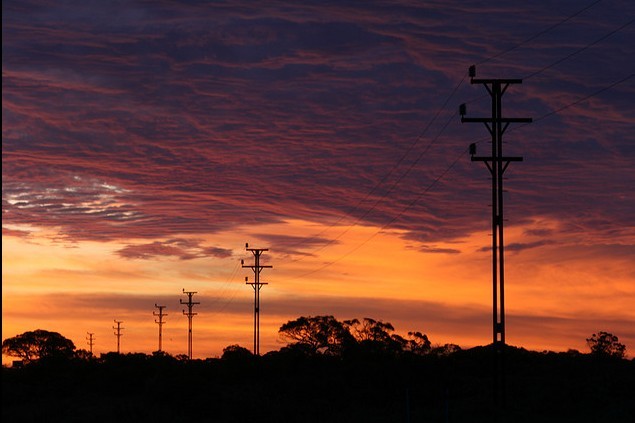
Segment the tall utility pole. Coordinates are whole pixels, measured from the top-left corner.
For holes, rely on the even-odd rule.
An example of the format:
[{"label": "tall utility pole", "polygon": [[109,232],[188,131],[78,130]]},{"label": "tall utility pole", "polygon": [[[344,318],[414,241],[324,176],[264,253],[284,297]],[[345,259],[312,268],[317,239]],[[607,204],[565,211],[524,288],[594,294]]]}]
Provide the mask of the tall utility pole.
[{"label": "tall utility pole", "polygon": [[155,318],[155,323],[157,323],[159,327],[159,344],[158,351],[161,352],[162,350],[162,327],[165,322],[163,321],[163,317],[168,315],[163,313],[163,309],[167,307],[163,305],[157,305],[155,302],[155,307],[159,309],[159,313],[157,315],[157,313],[153,311],[153,315],[159,317],[159,318],[158,322]]},{"label": "tall utility pole", "polygon": [[244,278],[247,285],[252,285],[254,292],[254,355],[260,355],[259,328],[260,306],[260,290],[263,285],[267,285],[268,283],[260,281],[260,274],[263,268],[271,268],[274,266],[268,265],[260,265],[260,258],[263,252],[268,251],[268,249],[261,249],[249,248],[248,242],[246,245],[246,250],[252,252],[255,260],[253,265],[244,265],[244,260],[241,260],[241,264],[243,268],[251,268],[254,273],[254,282],[249,282],[247,277]]},{"label": "tall utility pole", "polygon": [[89,351],[91,356],[93,355],[93,351],[94,339],[93,337],[94,333],[87,332],[88,336],[86,339],[87,339],[89,347]]},{"label": "tall utility pole", "polygon": [[199,302],[192,302],[192,296],[198,292],[192,291],[187,292],[183,289],[184,294],[188,295],[188,301],[184,302],[180,298],[180,304],[184,304],[188,306],[188,313],[184,309],[182,313],[188,317],[188,357],[191,361],[192,357],[192,320],[193,316],[197,315],[197,313],[193,313],[192,310],[193,306],[201,303]]},{"label": "tall utility pole", "polygon": [[491,117],[477,118],[465,118],[466,108],[465,104],[460,105],[461,122],[476,123],[484,123],[491,136],[491,156],[476,156],[476,144],[470,145],[471,161],[477,161],[484,162],[491,174],[492,178],[492,273],[493,299],[493,343],[495,359],[494,372],[494,403],[501,408],[505,407],[505,377],[503,352],[505,345],[504,252],[503,174],[511,162],[523,161],[522,157],[504,156],[502,151],[503,143],[503,136],[510,123],[532,123],[532,118],[503,118],[502,113],[502,96],[510,85],[523,83],[521,79],[475,79],[476,70],[474,66],[470,66],[469,73],[471,84],[482,84],[491,96]]},{"label": "tall utility pole", "polygon": [[115,331],[114,333],[117,338],[117,352],[119,355],[120,351],[120,339],[123,335],[120,331],[126,328],[121,327],[121,323],[123,323],[123,321],[117,321],[115,318],[114,322],[118,325],[115,328],[113,325],[113,329],[116,329],[116,333]]}]

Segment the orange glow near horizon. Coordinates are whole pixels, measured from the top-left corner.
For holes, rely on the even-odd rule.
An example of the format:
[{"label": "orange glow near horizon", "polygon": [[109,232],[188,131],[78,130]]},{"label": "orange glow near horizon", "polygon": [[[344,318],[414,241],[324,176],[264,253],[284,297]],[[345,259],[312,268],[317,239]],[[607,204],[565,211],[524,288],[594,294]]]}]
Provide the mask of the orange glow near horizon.
[{"label": "orange glow near horizon", "polygon": [[[487,233],[474,233],[459,241],[435,247],[461,251],[455,254],[422,252],[416,242],[404,240],[402,232],[371,227],[326,226],[297,220],[258,227],[259,233],[294,235],[324,233],[333,238],[346,229],[346,235],[330,245],[307,250],[311,255],[287,255],[276,252],[276,245],[261,245],[261,241],[248,236],[247,229],[210,235],[205,241],[232,250],[232,257],[183,260],[175,258],[129,259],[116,255],[123,243],[80,242],[70,245],[51,240],[51,233],[35,232],[27,239],[3,235],[3,263],[2,327],[3,339],[34,329],[53,330],[72,340],[78,348],[88,349],[87,332],[95,333],[94,354],[117,350],[113,327],[115,319],[123,321],[122,352],[150,353],[158,348],[158,326],[154,321],[154,303],[167,305],[162,348],[172,355],[187,353],[187,319],[182,312],[182,289],[197,291],[193,333],[194,358],[217,357],[227,345],[239,344],[251,350],[253,335],[253,290],[243,283],[252,270],[240,268],[240,259],[253,260],[244,250],[244,239],[254,246],[271,248],[262,258],[274,268],[263,271],[262,280],[270,283],[261,290],[261,352],[282,348],[277,331],[282,324],[301,315],[333,314],[338,319],[370,317],[391,322],[402,337],[414,330],[426,333],[434,344],[454,343],[466,348],[491,342],[491,295],[490,252],[483,248],[489,240]],[[635,347],[632,331],[625,323],[635,321],[631,264],[625,258],[586,257],[582,267],[576,247],[546,247],[507,253],[507,343],[535,350],[585,349],[584,339],[600,329],[614,332],[627,347]],[[532,241],[524,235],[526,227],[509,227],[507,243]],[[3,356],[3,364],[12,358]],[[540,225],[557,225],[555,221]]]}]

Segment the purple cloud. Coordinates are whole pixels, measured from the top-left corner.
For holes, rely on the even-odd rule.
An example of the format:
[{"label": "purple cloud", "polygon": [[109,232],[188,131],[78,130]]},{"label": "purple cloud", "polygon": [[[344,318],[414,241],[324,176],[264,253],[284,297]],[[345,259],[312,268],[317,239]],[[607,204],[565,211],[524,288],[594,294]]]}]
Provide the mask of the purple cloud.
[{"label": "purple cloud", "polygon": [[218,247],[206,247],[201,245],[201,241],[181,239],[172,239],[162,242],[157,241],[147,244],[129,245],[115,252],[121,257],[131,259],[150,259],[161,256],[172,256],[177,257],[182,260],[189,260],[197,258],[209,257],[226,258],[233,256],[231,250]]},{"label": "purple cloud", "polygon": [[[525,156],[525,162],[509,167],[507,211],[512,222],[543,215],[571,224],[570,230],[590,240],[608,231],[632,243],[633,129],[631,99],[635,91],[632,79],[552,116],[540,119],[632,72],[632,24],[584,50],[580,50],[624,24],[628,1],[591,9],[562,25],[525,42],[578,8],[562,6],[557,15],[545,14],[546,3],[493,5],[477,10],[460,2],[390,5],[373,4],[314,7],[308,4],[232,5],[145,3],[79,5],[67,3],[9,2],[3,8],[3,220],[8,223],[59,228],[62,235],[73,240],[164,239],[180,234],[214,233],[250,222],[275,223],[291,218],[322,222],[342,218],[347,222],[401,229],[425,245],[459,239],[471,231],[488,229],[488,172],[461,154],[472,141],[489,138],[485,128],[460,124],[453,109],[467,100],[471,114],[488,113],[489,102],[482,87],[463,82],[444,109],[440,109],[471,64],[478,63],[479,77],[531,77],[505,94],[505,114],[536,117],[536,123],[507,131],[506,152]],[[135,254],[150,254],[150,249],[137,249]],[[439,118],[425,129],[439,110]]]}]

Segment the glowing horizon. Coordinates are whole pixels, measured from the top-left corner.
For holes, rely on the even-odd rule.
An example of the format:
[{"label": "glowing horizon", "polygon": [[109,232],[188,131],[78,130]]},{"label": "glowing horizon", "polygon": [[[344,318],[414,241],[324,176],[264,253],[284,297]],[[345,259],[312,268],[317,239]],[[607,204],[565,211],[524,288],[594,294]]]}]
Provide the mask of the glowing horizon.
[{"label": "glowing horizon", "polygon": [[[151,266],[139,267],[140,260],[117,257],[121,244],[81,242],[74,248],[44,243],[40,237],[36,244],[8,235],[3,240],[3,281],[3,309],[3,337],[15,336],[28,330],[43,329],[59,332],[73,341],[77,348],[87,349],[86,332],[95,333],[94,354],[117,350],[112,321],[123,320],[122,352],[150,353],[158,348],[158,326],[155,322],[155,303],[167,306],[163,337],[163,350],[174,355],[187,352],[187,318],[178,299],[187,299],[180,290],[197,291],[193,331],[194,358],[219,357],[224,347],[235,344],[251,349],[253,336],[253,290],[243,282],[250,270],[240,268],[240,259],[251,260],[243,245],[228,257],[212,260],[205,258],[192,259],[154,258]],[[423,331],[435,344],[456,343],[464,348],[491,343],[491,282],[489,253],[482,245],[489,240],[487,233],[477,233],[464,240],[437,246],[442,251],[458,250],[462,252],[421,253],[414,242],[404,241],[401,232],[354,226],[321,226],[300,220],[263,226],[259,230],[272,236],[282,232],[289,238],[310,228],[316,233],[345,230],[350,234],[334,248],[318,256],[277,253],[274,244],[262,259],[275,266],[262,272],[262,280],[271,283],[261,290],[261,352],[275,350],[285,345],[278,338],[277,330],[284,323],[302,315],[330,314],[341,320],[366,317],[391,322],[403,337],[409,331]],[[628,333],[630,322],[635,316],[629,306],[630,298],[624,297],[607,311],[599,298],[594,303],[586,291],[581,292],[575,265],[562,269],[548,264],[538,267],[532,254],[513,254],[509,254],[507,319],[509,344],[537,350],[585,349],[584,339],[596,331],[592,321],[576,322],[576,316],[593,311],[598,322],[609,322],[622,341],[630,341],[620,333]],[[44,256],[52,254],[58,261],[46,260],[36,265],[31,261],[29,272],[14,274],[10,271],[34,256]],[[560,299],[563,294],[569,299],[581,297],[584,309],[563,310]],[[239,235],[220,232],[209,238],[224,248]],[[511,227],[507,232],[510,246],[526,229]],[[521,278],[545,278],[538,286],[526,287]],[[549,287],[554,295],[545,300],[543,292],[556,279],[560,287]],[[307,267],[322,270],[319,274],[298,274]],[[628,270],[628,264],[617,258],[611,265]],[[20,285],[36,280],[40,283],[28,290]],[[624,321],[611,321],[611,312],[624,316]],[[616,287],[629,283],[627,279],[613,281]],[[99,264],[87,259],[87,254],[99,257]],[[62,277],[69,289],[60,289]],[[263,244],[255,238],[250,244]],[[575,296],[567,290],[576,287]],[[131,239],[125,245],[135,245]]]}]

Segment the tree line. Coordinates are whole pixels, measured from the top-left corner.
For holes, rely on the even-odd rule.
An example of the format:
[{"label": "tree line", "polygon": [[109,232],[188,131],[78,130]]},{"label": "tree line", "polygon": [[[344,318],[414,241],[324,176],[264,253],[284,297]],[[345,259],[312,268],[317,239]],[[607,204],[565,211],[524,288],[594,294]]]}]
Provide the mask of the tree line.
[{"label": "tree line", "polygon": [[461,422],[488,423],[495,421],[521,423],[605,422],[628,423],[635,421],[635,360],[624,360],[626,348],[615,335],[599,331],[588,338],[589,354],[573,350],[565,352],[531,351],[511,346],[505,347],[507,408],[500,410],[493,402],[492,358],[497,351],[490,345],[463,349],[453,344],[435,345],[424,333],[410,332],[405,336],[398,335],[390,323],[368,318],[341,321],[331,316],[300,316],[279,327],[280,337],[288,343],[278,350],[257,357],[248,349],[236,344],[227,346],[220,358],[190,359],[184,354],[173,356],[157,350],[151,354],[110,352],[95,357],[58,333],[44,330],[30,331],[3,341],[3,353],[20,359],[22,366],[2,367],[2,422],[62,421],[69,423],[151,422],[156,423],[211,421],[218,423],[270,422],[307,423]]},{"label": "tree line", "polygon": [[[369,318],[345,320],[340,321],[330,314],[317,316],[301,316],[282,325],[279,330],[279,335],[289,343],[280,349],[266,354],[282,353],[308,357],[317,356],[348,357],[373,356],[395,357],[407,355],[429,355],[448,356],[462,349],[456,344],[433,345],[426,334],[416,331],[408,332],[406,339],[397,333],[391,323]],[[43,359],[89,359],[94,358],[91,353],[83,349],[77,349],[71,340],[58,333],[41,329],[37,329],[3,340],[2,345],[2,354],[19,359],[20,364],[28,364]],[[618,337],[609,332],[599,331],[586,340],[591,355],[603,358],[623,359],[626,355],[626,346],[620,342]],[[253,354],[247,348],[234,344],[224,348],[222,358],[248,357]],[[176,359],[187,360],[187,355],[176,355]],[[170,355],[158,350],[155,355]]]}]

